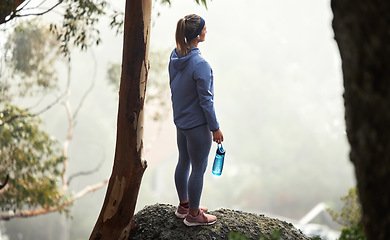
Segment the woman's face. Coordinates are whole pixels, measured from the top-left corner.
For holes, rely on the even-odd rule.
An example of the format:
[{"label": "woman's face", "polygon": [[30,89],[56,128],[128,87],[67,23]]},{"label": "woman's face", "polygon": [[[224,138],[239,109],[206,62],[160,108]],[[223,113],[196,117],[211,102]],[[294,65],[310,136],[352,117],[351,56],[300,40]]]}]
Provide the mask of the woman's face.
[{"label": "woman's face", "polygon": [[204,42],[205,40],[206,35],[207,31],[206,29],[206,25],[204,25],[204,27],[199,35],[199,42]]}]

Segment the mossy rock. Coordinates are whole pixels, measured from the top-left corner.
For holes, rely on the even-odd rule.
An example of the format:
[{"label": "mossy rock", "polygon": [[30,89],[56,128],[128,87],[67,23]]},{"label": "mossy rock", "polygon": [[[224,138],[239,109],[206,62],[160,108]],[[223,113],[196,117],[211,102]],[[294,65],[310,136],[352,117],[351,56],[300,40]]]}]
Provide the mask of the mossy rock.
[{"label": "mossy rock", "polygon": [[250,239],[255,239],[259,240],[261,235],[270,237],[273,231],[282,229],[281,239],[286,240],[307,240],[311,239],[295,228],[292,224],[279,220],[251,213],[226,209],[220,209],[215,211],[211,211],[210,214],[216,215],[218,219],[216,223],[210,226],[204,226],[188,227],[183,223],[183,219],[178,219],[174,213],[177,207],[167,204],[154,204],[156,205],[147,206],[136,214],[134,216],[135,228],[133,232],[132,239],[137,240],[155,239],[168,240],[180,239],[181,240],[193,239],[202,240],[211,240],[228,239],[228,234],[232,231],[241,233]]}]

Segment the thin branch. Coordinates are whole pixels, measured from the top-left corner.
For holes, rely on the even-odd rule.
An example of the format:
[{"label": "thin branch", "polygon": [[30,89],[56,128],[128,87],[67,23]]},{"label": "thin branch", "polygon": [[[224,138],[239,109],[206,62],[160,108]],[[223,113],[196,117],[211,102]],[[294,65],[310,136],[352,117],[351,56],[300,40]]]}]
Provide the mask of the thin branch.
[{"label": "thin branch", "polygon": [[45,14],[51,11],[63,2],[63,0],[61,0],[53,6],[47,10],[40,13],[33,13],[21,15],[16,15],[16,11],[15,13],[15,16],[13,17],[20,17],[35,16],[40,16]]},{"label": "thin branch", "polygon": [[64,191],[66,190],[68,186],[66,178],[66,173],[68,164],[67,155],[68,151],[68,147],[70,143],[70,141],[73,135],[74,121],[73,122],[74,118],[73,119],[72,113],[69,102],[70,91],[71,73],[71,66],[69,62],[68,63],[68,77],[67,82],[66,93],[65,106],[68,118],[69,123],[69,127],[67,132],[67,136],[64,142],[62,154],[64,158],[63,164],[62,177],[62,182],[63,186],[62,187]]},{"label": "thin branch", "polygon": [[46,107],[39,111],[33,114],[32,115],[32,116],[36,116],[41,114],[47,111],[57,104],[61,99],[63,99],[66,93],[65,91],[62,95],[61,95],[50,104],[46,106]]},{"label": "thin branch", "polygon": [[93,192],[103,187],[108,183],[108,179],[105,179],[105,180],[99,183],[85,187],[84,189],[78,192],[75,196],[73,200],[77,200],[83,197],[87,194],[91,192]]},{"label": "thin branch", "polygon": [[31,1],[32,0],[27,0],[29,1],[25,1],[23,5],[23,6],[16,10],[17,11],[15,12],[20,11],[26,7]]},{"label": "thin branch", "polygon": [[5,212],[0,214],[0,220],[9,220],[13,218],[25,218],[37,216],[59,211],[70,205],[74,203],[74,201],[79,199],[83,197],[87,194],[96,191],[101,188],[105,186],[108,182],[108,179],[94,185],[91,185],[86,187],[75,195],[74,198],[67,201],[57,206],[43,208],[31,210],[22,210]]},{"label": "thin branch", "polygon": [[48,0],[43,0],[42,2],[35,7],[33,8],[28,8],[24,10],[27,10],[40,8],[42,4],[43,4]]},{"label": "thin branch", "polygon": [[6,185],[8,181],[9,177],[8,173],[6,176],[6,178],[4,182],[5,183],[0,184],[0,190],[4,188]]},{"label": "thin branch", "polygon": [[78,113],[82,106],[85,100],[90,93],[94,87],[96,81],[97,69],[97,62],[96,57],[93,50],[91,48],[91,52],[94,65],[94,69],[92,79],[91,84],[84,94],[77,107],[74,113],[74,118],[76,118],[78,114]]},{"label": "thin branch", "polygon": [[71,175],[68,179],[67,185],[70,185],[70,183],[73,179],[77,177],[89,175],[94,173],[98,171],[101,167],[104,161],[104,156],[103,158],[95,168],[91,170],[87,171],[81,171]]},{"label": "thin branch", "polygon": [[29,107],[26,108],[27,110],[35,108],[39,106],[47,96],[48,95],[47,92],[43,92],[45,93],[42,93],[42,96],[38,99],[40,100],[37,100],[34,104]]},{"label": "thin branch", "polygon": [[[46,106],[46,107],[39,111],[35,113],[31,114],[21,114],[15,115],[10,118],[7,120],[0,123],[0,126],[2,126],[5,124],[9,123],[18,118],[31,117],[35,117],[41,114],[50,109],[54,106],[65,96],[66,92],[65,92],[56,99],[50,104]],[[24,110],[27,111],[29,111],[29,108],[28,108]]]},{"label": "thin branch", "polygon": [[27,117],[31,115],[29,114],[17,114],[19,115],[15,115],[13,116],[9,119],[0,123],[0,126],[2,126],[18,118],[25,117]]}]

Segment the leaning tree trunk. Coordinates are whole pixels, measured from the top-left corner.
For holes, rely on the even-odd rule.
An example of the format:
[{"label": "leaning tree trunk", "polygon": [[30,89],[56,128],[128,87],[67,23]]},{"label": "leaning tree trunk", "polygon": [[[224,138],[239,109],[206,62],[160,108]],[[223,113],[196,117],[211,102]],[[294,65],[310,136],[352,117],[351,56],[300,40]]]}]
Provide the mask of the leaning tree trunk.
[{"label": "leaning tree trunk", "polygon": [[333,26],[336,40],[338,44],[341,56],[345,90],[344,96],[346,112],[345,113],[348,139],[351,147],[350,158],[354,165],[359,193],[363,211],[363,223],[368,240],[390,240],[390,13],[390,1],[383,1],[375,0],[371,1],[355,0],[332,0],[332,7],[334,15]]},{"label": "leaning tree trunk", "polygon": [[127,0],[125,12],[124,35],[122,69],[119,97],[119,106],[118,111],[116,148],[115,153],[114,164],[105,199],[101,212],[91,235],[90,239],[128,239],[132,224],[132,220],[134,212],[141,180],[146,167],[146,161],[142,160],[143,136],[143,110],[148,68],[148,55],[150,31],[151,6],[152,0]]}]

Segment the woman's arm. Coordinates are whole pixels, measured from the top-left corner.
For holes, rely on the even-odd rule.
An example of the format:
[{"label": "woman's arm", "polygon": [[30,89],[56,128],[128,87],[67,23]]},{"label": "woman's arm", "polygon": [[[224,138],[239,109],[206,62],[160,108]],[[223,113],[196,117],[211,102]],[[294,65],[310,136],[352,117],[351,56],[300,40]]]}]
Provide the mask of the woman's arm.
[{"label": "woman's arm", "polygon": [[205,61],[200,61],[197,65],[194,71],[193,76],[194,81],[195,81],[200,105],[203,110],[206,120],[210,130],[213,131],[219,129],[219,124],[217,120],[214,107],[214,103],[213,76],[212,70],[209,64]]}]

